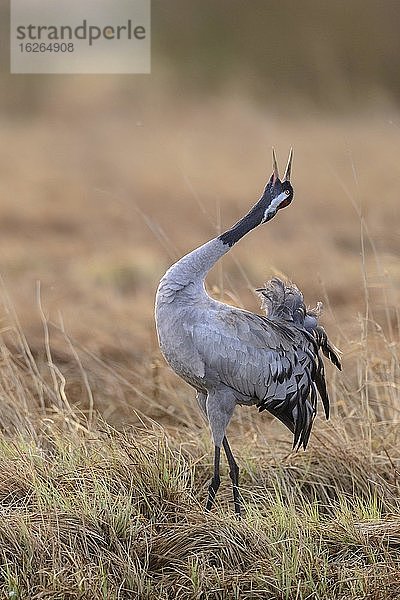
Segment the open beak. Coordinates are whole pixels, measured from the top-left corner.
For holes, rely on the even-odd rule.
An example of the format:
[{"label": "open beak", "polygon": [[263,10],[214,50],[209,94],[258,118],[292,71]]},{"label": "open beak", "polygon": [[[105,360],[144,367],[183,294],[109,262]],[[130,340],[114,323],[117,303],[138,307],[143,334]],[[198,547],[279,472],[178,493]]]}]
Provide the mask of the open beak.
[{"label": "open beak", "polygon": [[286,168],[284,177],[284,181],[286,181],[290,182],[291,171],[293,155],[293,148],[291,148],[290,151],[288,161]]},{"label": "open beak", "polygon": [[272,148],[272,159],[273,169],[272,180],[274,184],[278,178],[279,180],[279,174],[277,161],[276,157],[275,150],[276,149]]},{"label": "open beak", "polygon": [[[272,148],[272,158],[273,172],[271,178],[273,185],[279,178],[279,174],[278,167],[275,150],[276,149]],[[293,154],[293,148],[290,148],[289,156],[284,176],[283,181],[287,181],[290,182],[292,164]]]}]

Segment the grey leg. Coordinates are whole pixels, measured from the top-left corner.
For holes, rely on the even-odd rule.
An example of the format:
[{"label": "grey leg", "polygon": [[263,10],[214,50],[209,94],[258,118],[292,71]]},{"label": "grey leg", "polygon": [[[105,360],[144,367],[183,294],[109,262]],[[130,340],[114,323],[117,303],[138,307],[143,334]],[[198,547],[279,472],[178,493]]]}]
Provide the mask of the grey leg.
[{"label": "grey leg", "polygon": [[209,425],[211,430],[215,446],[221,447],[226,429],[232,416],[236,404],[235,400],[232,396],[231,392],[223,389],[213,390],[209,392],[206,402],[206,408]]},{"label": "grey leg", "polygon": [[[206,508],[209,511],[212,507],[214,502],[215,496],[220,484],[220,475],[219,471],[220,465],[220,461],[221,445],[224,444],[225,432],[233,413],[235,406],[235,401],[230,392],[223,388],[210,391],[206,400],[206,411],[214,442],[215,449],[214,468],[214,474],[208,492],[208,498]],[[236,475],[236,471],[230,463],[231,471]],[[233,457],[228,445],[230,455],[234,463]]]},{"label": "grey leg", "polygon": [[220,447],[216,446],[215,445],[214,464],[214,472],[212,480],[208,489],[208,497],[206,506],[206,510],[210,511],[214,503],[216,494],[220,485],[220,451],[221,451]]},{"label": "grey leg", "polygon": [[232,481],[232,485],[234,504],[235,513],[240,520],[242,512],[241,509],[241,499],[239,491],[239,468],[235,460],[228,442],[226,436],[224,436],[223,441],[223,445],[230,469],[229,475]]}]

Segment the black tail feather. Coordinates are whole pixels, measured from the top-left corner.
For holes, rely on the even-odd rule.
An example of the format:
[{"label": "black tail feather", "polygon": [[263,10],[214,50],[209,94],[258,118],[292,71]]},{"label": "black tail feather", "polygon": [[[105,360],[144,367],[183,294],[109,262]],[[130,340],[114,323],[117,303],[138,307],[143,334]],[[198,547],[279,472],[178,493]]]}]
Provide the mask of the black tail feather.
[{"label": "black tail feather", "polygon": [[[326,384],[324,366],[321,353],[329,359],[335,367],[341,370],[340,352],[329,340],[323,327],[318,324],[322,304],[318,303],[314,310],[305,306],[302,294],[294,284],[275,278],[266,283],[264,287],[257,290],[262,299],[262,307],[270,324],[275,324],[282,329],[292,327],[293,331],[302,333],[306,342],[294,350],[292,364],[289,360],[290,369],[283,369],[277,383],[282,384],[285,378],[292,378],[292,371],[297,371],[296,376],[297,391],[289,393],[284,400],[274,401],[273,397],[265,397],[258,405],[260,411],[266,409],[283,423],[293,434],[293,448],[297,450],[302,446],[306,449],[316,412],[318,395],[322,401],[326,418],[329,419],[330,403]],[[297,352],[303,352],[303,356],[299,358]]]},{"label": "black tail feather", "polygon": [[314,331],[317,342],[323,353],[339,370],[342,370],[341,362],[339,356],[339,351],[329,340],[326,333],[325,329],[321,326],[317,326]]}]

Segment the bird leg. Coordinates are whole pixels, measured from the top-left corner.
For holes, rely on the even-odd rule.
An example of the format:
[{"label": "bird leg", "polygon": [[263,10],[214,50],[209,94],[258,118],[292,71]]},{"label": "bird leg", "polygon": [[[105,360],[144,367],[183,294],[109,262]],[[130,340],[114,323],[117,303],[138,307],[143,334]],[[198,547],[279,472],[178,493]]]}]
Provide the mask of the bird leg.
[{"label": "bird leg", "polygon": [[241,499],[239,491],[239,468],[235,460],[228,442],[226,436],[224,436],[223,441],[223,445],[227,459],[229,464],[230,470],[229,474],[232,481],[232,485],[234,504],[235,513],[239,520],[241,517]]},{"label": "bird leg", "polygon": [[219,446],[215,446],[214,463],[214,473],[210,485],[208,489],[208,497],[206,506],[206,510],[210,511],[213,506],[216,494],[220,485],[220,454],[221,450]]},{"label": "bird leg", "polygon": [[[225,432],[233,413],[236,402],[230,391],[223,388],[215,390],[210,390],[207,397],[206,405],[207,415],[213,438],[215,447],[214,470],[213,478],[209,487],[206,509],[210,510],[213,505],[216,493],[220,484],[220,456],[222,443],[224,444],[225,452],[227,452],[224,440],[225,436]],[[229,452],[231,459],[229,457],[231,470],[237,486],[237,474],[236,472],[237,466],[228,445]],[[236,468],[232,468],[234,463]]]}]

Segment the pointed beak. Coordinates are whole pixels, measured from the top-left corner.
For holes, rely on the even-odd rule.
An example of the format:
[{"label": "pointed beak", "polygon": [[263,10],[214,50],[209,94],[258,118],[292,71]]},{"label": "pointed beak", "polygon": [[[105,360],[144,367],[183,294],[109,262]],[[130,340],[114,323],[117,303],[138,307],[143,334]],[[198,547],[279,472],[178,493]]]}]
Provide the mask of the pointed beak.
[{"label": "pointed beak", "polygon": [[285,172],[284,177],[284,181],[286,181],[290,182],[291,172],[292,163],[293,155],[293,148],[291,148],[290,151],[288,161]]},{"label": "pointed beak", "polygon": [[275,150],[276,149],[272,148],[272,159],[273,169],[273,173],[271,177],[271,178],[274,184],[279,177],[278,166],[276,157]]}]

